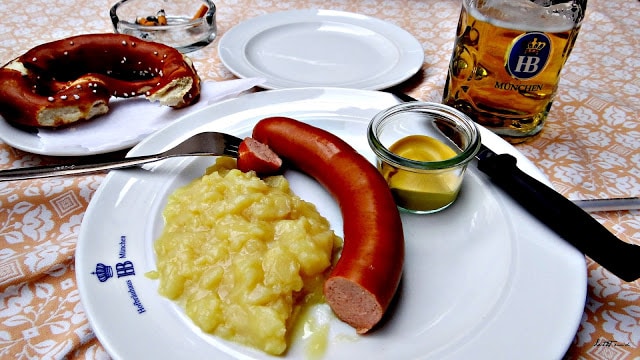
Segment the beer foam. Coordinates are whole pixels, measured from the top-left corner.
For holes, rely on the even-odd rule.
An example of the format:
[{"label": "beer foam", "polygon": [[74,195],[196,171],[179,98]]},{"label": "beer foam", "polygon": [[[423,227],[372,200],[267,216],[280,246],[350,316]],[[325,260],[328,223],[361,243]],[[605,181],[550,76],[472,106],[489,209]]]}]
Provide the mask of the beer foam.
[{"label": "beer foam", "polygon": [[580,23],[585,11],[571,1],[566,3],[551,5],[549,0],[537,0],[534,2],[527,0],[486,0],[484,1],[478,1],[476,7],[470,8],[465,1],[465,6],[472,16],[482,21],[487,22],[499,27],[522,31],[541,31],[553,33],[568,31],[576,26],[573,24]]}]

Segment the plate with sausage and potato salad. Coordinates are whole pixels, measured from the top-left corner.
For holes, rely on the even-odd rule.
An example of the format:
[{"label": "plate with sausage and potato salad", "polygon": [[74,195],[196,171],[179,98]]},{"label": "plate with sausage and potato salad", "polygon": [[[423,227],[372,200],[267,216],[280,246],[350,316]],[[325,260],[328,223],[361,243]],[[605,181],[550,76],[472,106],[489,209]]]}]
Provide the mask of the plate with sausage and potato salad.
[{"label": "plate with sausage and potato salad", "polygon": [[[381,321],[365,332],[341,320],[316,290],[320,275],[339,260],[357,268],[358,255],[338,253],[348,232],[384,231],[387,221],[382,219],[364,228],[355,217],[343,215],[337,201],[312,177],[291,167],[282,176],[261,179],[234,169],[233,159],[199,157],[170,159],[138,169],[111,171],[94,196],[82,223],[76,254],[76,270],[81,299],[97,337],[113,358],[342,359],[358,356],[370,359],[403,358],[438,359],[499,358],[537,359],[562,357],[574,337],[583,313],[586,291],[586,264],[582,255],[529,215],[472,166],[468,170],[458,200],[446,210],[430,215],[400,214],[405,254],[389,253],[384,266],[402,272],[400,283]],[[130,156],[159,152],[198,132],[219,131],[246,138],[263,118],[289,117],[337,137],[373,163],[375,158],[367,143],[366,128],[373,115],[398,103],[395,97],[383,92],[334,88],[293,88],[255,93],[213,105],[191,114],[144,140],[130,152]],[[522,170],[548,184],[541,172],[513,147],[485,129],[480,129],[485,145],[515,155]],[[287,234],[284,247],[256,242],[237,226],[250,229],[257,239],[272,234]],[[229,265],[222,272],[203,265],[221,254]],[[244,222],[245,216],[259,208],[267,223]],[[194,283],[200,284],[194,298],[166,296],[170,293],[188,292]],[[322,164],[316,171],[338,176],[343,168]],[[288,130],[301,144],[311,134],[293,127]],[[169,262],[175,282],[162,282],[165,260]],[[293,294],[275,299],[273,293],[297,283]],[[289,310],[290,317],[283,320],[281,313],[263,305],[269,302]],[[365,277],[364,281],[383,288],[388,285],[379,277]],[[357,203],[358,195],[347,192],[338,200]],[[261,247],[267,255],[241,257]],[[378,211],[363,203],[353,211]],[[209,299],[212,294],[217,298],[235,299],[224,304]],[[305,284],[288,281],[304,273]],[[179,235],[165,236],[170,229],[180,228]],[[240,292],[241,284],[249,284],[245,296]],[[285,345],[271,340],[276,332]],[[227,254],[240,253],[238,262]],[[232,210],[241,203],[243,211]],[[323,135],[313,141],[327,141]],[[215,196],[229,202],[220,204]]]}]

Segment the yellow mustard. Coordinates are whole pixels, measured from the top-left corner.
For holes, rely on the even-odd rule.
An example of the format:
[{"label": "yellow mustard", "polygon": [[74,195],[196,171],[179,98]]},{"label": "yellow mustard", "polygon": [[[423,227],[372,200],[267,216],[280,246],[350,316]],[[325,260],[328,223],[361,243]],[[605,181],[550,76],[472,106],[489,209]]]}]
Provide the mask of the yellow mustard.
[{"label": "yellow mustard", "polygon": [[[461,179],[452,169],[430,170],[426,172],[416,172],[399,169],[384,163],[381,168],[383,175],[387,181],[398,205],[403,208],[410,210],[426,212],[444,207],[454,201],[457,196]],[[400,139],[389,148],[390,151],[402,157],[412,160],[433,162],[446,160],[457,156],[456,152],[450,147],[437,139],[424,135],[412,135]]]}]

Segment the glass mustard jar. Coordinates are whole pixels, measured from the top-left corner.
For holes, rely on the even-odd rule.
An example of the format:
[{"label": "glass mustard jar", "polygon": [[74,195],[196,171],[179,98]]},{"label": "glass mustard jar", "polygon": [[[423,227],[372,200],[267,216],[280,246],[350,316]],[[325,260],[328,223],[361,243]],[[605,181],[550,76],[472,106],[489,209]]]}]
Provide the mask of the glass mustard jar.
[{"label": "glass mustard jar", "polygon": [[370,122],[367,135],[369,144],[377,157],[377,166],[390,188],[397,205],[401,210],[421,214],[438,212],[450,206],[457,199],[467,165],[478,152],[481,144],[480,134],[474,122],[467,116],[454,108],[441,104],[425,102],[411,102],[397,105],[380,112]]}]

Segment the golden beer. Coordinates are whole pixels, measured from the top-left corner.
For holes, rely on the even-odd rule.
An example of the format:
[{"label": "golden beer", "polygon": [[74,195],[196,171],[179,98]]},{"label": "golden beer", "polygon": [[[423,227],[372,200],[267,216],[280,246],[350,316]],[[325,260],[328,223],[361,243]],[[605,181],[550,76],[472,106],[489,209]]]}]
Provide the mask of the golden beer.
[{"label": "golden beer", "polygon": [[518,3],[513,1],[464,0],[457,30],[456,39],[444,91],[443,102],[465,113],[477,122],[513,143],[521,142],[541,131],[557,90],[561,70],[571,52],[578,33],[586,4],[563,4],[563,9],[569,9],[568,15],[555,13],[550,9],[526,1]]}]

